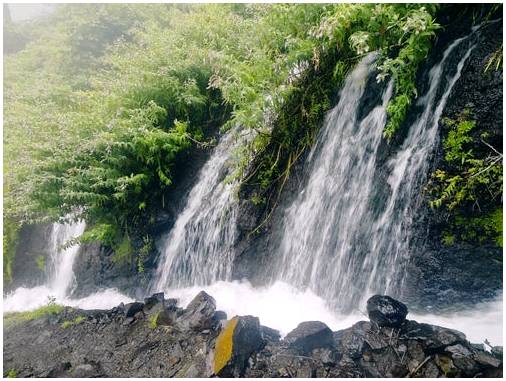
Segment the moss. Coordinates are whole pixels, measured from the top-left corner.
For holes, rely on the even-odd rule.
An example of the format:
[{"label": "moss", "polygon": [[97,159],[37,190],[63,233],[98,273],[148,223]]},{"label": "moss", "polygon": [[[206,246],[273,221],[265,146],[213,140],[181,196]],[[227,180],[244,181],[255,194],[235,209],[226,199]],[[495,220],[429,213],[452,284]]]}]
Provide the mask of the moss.
[{"label": "moss", "polygon": [[214,358],[214,363],[213,370],[215,374],[218,374],[226,365],[232,357],[233,349],[233,335],[238,322],[237,317],[233,317],[228,323],[224,330],[220,334],[216,340]]},{"label": "moss", "polygon": [[62,323],[61,327],[64,329],[65,329],[71,326],[79,324],[85,320],[85,317],[81,315],[70,321],[67,320]]},{"label": "moss", "polygon": [[37,319],[42,317],[56,315],[60,314],[63,310],[64,306],[53,303],[49,303],[48,305],[44,306],[32,311],[9,313],[4,315],[4,327],[11,327],[21,323]]},{"label": "moss", "polygon": [[17,378],[17,371],[14,369],[10,369],[7,373],[6,377],[9,378]]},{"label": "moss", "polygon": [[443,373],[445,377],[452,376],[455,368],[453,362],[450,357],[444,356],[437,356],[436,362]]},{"label": "moss", "polygon": [[9,283],[12,282],[12,276],[13,278],[12,269],[15,255],[18,242],[18,238],[20,226],[15,222],[8,218],[4,217],[3,236],[3,269],[4,281]]},{"label": "moss", "polygon": [[464,109],[456,119],[444,118],[443,122],[447,135],[443,138],[444,162],[432,175],[427,188],[430,196],[429,205],[433,209],[442,208],[447,215],[442,241],[446,245],[451,245],[455,242],[460,241],[482,244],[489,242],[502,247],[502,205],[501,196],[503,192],[503,185],[502,153],[491,144],[496,140],[488,131],[484,131],[485,126],[480,126],[479,121],[472,120],[472,110]]},{"label": "moss", "polygon": [[120,264],[131,264],[132,260],[133,249],[132,247],[130,238],[126,234],[122,240],[120,244],[112,248],[116,251],[113,257],[113,262]]},{"label": "moss", "polygon": [[446,246],[450,246],[454,244],[455,240],[455,236],[452,234],[448,232],[444,232],[443,235],[442,239],[442,243]]},{"label": "moss", "polygon": [[43,255],[39,255],[35,260],[37,267],[41,270],[39,271],[45,272],[46,262],[45,263],[45,258]]},{"label": "moss", "polygon": [[483,243],[488,240],[494,241],[499,247],[503,247],[503,216],[502,208],[498,208],[491,212],[478,217],[469,217],[457,216],[455,219],[455,227],[460,230],[462,240],[467,241]]},{"label": "moss", "polygon": [[150,328],[155,329],[158,327],[158,323],[157,322],[159,315],[161,311],[158,312],[150,317],[149,320],[149,324]]}]

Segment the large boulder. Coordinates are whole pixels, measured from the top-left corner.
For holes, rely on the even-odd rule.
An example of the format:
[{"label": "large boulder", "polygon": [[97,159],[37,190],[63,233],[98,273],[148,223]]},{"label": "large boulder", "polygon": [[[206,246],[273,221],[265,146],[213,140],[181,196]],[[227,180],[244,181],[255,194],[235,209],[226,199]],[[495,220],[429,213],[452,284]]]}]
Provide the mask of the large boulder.
[{"label": "large boulder", "polygon": [[375,295],[367,300],[367,311],[371,321],[381,327],[399,327],[405,321],[408,311],[406,305],[388,296],[380,295]]},{"label": "large boulder", "polygon": [[285,342],[289,343],[289,346],[304,354],[309,354],[314,349],[328,347],[333,345],[333,333],[327,325],[319,321],[308,321],[301,323],[284,338]]},{"label": "large boulder", "polygon": [[217,338],[214,351],[213,368],[214,374],[220,377],[240,377],[244,375],[248,360],[253,353],[262,349],[265,344],[262,334],[261,326],[257,317],[249,316],[234,316],[228,323]]},{"label": "large boulder", "polygon": [[177,322],[180,329],[189,329],[197,331],[212,328],[216,321],[213,319],[216,308],[216,302],[214,298],[202,290],[190,303],[179,317]]}]

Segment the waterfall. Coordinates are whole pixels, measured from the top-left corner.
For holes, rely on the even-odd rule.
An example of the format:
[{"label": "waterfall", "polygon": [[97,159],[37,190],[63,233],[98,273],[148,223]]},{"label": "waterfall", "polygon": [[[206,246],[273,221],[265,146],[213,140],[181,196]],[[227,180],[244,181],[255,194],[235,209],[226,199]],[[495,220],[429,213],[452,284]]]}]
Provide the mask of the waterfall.
[{"label": "waterfall", "polygon": [[70,304],[68,299],[75,285],[75,278],[73,270],[73,265],[77,256],[80,246],[78,245],[73,245],[69,247],[64,246],[68,241],[81,235],[84,231],[85,227],[85,222],[81,222],[70,224],[62,224],[54,223],[51,227],[51,232],[48,241],[49,244],[47,248],[48,252],[46,268],[46,279],[45,284],[31,288],[19,287],[10,294],[5,297],[3,305],[5,311],[18,311],[29,310],[43,305],[47,303],[49,297],[55,298],[56,302]]},{"label": "waterfall", "polygon": [[346,80],[336,107],[328,113],[316,143],[305,162],[305,176],[309,180],[294,201],[285,211],[283,233],[279,245],[278,260],[272,271],[273,280],[283,280],[299,288],[310,289],[344,312],[363,305],[363,300],[373,293],[387,293],[398,296],[404,261],[408,255],[410,227],[415,200],[428,171],[429,159],[437,141],[438,122],[452,88],[459,77],[463,66],[475,45],[469,46],[456,67],[449,65],[449,57],[457,53],[457,46],[470,39],[470,36],[455,41],[446,49],[440,62],[433,67],[429,74],[429,90],[416,102],[423,112],[409,128],[408,135],[398,152],[386,165],[386,184],[380,183],[385,177],[385,169],[379,171],[377,159],[386,119],[386,106],[391,96],[391,84],[384,90],[381,102],[361,120],[357,120],[368,76],[372,74],[374,54],[363,59]]},{"label": "waterfall", "polygon": [[233,258],[233,246],[236,236],[236,221],[237,205],[234,193],[236,183],[228,183],[224,180],[229,171],[229,160],[237,144],[236,129],[223,136],[210,158],[199,173],[197,183],[190,192],[184,208],[178,217],[171,231],[164,237],[159,246],[161,258],[154,280],[151,287],[153,291],[163,290],[168,287],[180,287],[196,285],[206,285],[218,280],[228,280],[231,274]]},{"label": "waterfall", "polygon": [[54,223],[51,227],[51,231],[48,248],[49,252],[47,266],[46,265],[47,276],[45,284],[31,288],[20,287],[4,297],[3,306],[5,312],[14,311],[28,311],[47,304],[50,298],[54,298],[56,302],[64,305],[90,309],[112,308],[122,302],[127,303],[134,300],[114,289],[103,289],[82,299],[71,299],[70,297],[75,286],[75,277],[73,269],[73,265],[80,249],[80,245],[73,245],[65,248],[65,243],[72,239],[81,236],[85,229],[85,223],[82,221],[74,224],[60,224]]},{"label": "waterfall", "polygon": [[50,289],[59,300],[69,295],[75,279],[73,269],[73,265],[80,247],[79,245],[73,245],[67,248],[63,248],[64,244],[71,239],[78,237],[83,234],[85,227],[85,223],[81,221],[73,224],[63,224],[53,223],[50,241],[50,261],[48,271],[48,278],[47,283]]}]

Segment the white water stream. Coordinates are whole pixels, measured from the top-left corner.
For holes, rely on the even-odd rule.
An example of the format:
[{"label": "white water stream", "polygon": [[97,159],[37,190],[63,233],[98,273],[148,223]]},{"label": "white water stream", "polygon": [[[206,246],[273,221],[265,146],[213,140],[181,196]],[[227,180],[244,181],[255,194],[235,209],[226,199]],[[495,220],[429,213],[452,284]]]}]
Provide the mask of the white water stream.
[{"label": "white water stream", "polygon": [[50,298],[54,298],[55,302],[64,305],[90,309],[111,308],[122,302],[132,301],[114,289],[106,289],[82,299],[71,299],[70,296],[74,287],[76,286],[73,265],[80,249],[79,245],[74,245],[64,249],[62,247],[68,240],[81,236],[86,226],[83,222],[72,224],[53,224],[49,240],[49,262],[46,267],[47,277],[45,284],[30,288],[20,287],[4,297],[3,302],[3,312],[29,311],[47,304]]},{"label": "white water stream", "polygon": [[223,137],[215,148],[209,160],[200,171],[197,183],[190,192],[184,209],[179,215],[172,229],[159,246],[161,253],[161,260],[151,287],[153,291],[161,290],[168,286],[183,287],[195,284],[209,284],[218,280],[225,280],[230,278],[234,256],[233,247],[236,237],[236,203],[234,197],[235,183],[227,183],[223,180],[229,174],[228,167],[231,155],[238,142],[237,130],[232,130]]},{"label": "white water stream", "polygon": [[348,77],[340,94],[340,102],[328,114],[319,137],[306,162],[305,176],[309,180],[294,202],[285,211],[283,237],[279,246],[280,260],[273,268],[273,278],[285,281],[301,289],[310,289],[344,313],[364,305],[366,300],[374,294],[401,295],[404,266],[409,255],[411,224],[415,201],[428,172],[429,158],[437,142],[438,122],[452,88],[460,76],[462,68],[475,46],[470,44],[456,67],[450,68],[450,58],[460,44],[467,42],[470,37],[455,40],[446,50],[440,62],[433,67],[429,74],[429,90],[416,104],[423,110],[409,129],[408,135],[397,154],[387,162],[379,174],[377,159],[386,120],[386,107],[391,95],[390,85],[384,92],[382,102],[361,120],[357,120],[362,105],[360,101],[364,94],[367,77],[371,75],[373,55],[366,57]]}]

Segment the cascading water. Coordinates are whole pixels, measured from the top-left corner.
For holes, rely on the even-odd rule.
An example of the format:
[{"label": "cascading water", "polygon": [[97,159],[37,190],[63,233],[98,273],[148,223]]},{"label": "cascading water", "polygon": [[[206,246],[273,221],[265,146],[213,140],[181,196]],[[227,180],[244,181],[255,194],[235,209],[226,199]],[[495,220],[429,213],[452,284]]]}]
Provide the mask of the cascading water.
[{"label": "cascading water", "polygon": [[124,302],[132,300],[113,289],[104,290],[83,299],[75,300],[69,298],[75,285],[73,266],[80,248],[79,244],[65,247],[65,243],[72,239],[80,236],[84,232],[85,226],[84,221],[72,224],[53,224],[49,239],[47,277],[45,284],[31,288],[20,287],[4,298],[3,305],[4,311],[26,311],[45,305],[52,297],[58,303],[70,306],[78,306],[82,308],[109,308]]},{"label": "cascading water", "polygon": [[[160,244],[162,256],[151,288],[151,292],[163,290],[181,299],[181,305],[185,305],[203,288],[217,299],[217,307],[232,316],[249,314],[259,316],[262,322],[285,333],[304,320],[323,320],[333,329],[341,329],[364,317],[350,307],[364,305],[364,299],[374,292],[397,294],[409,245],[409,233],[415,197],[428,172],[429,158],[437,142],[438,121],[450,92],[474,46],[471,36],[457,40],[446,49],[440,62],[431,69],[428,78],[429,88],[416,104],[421,113],[409,129],[406,139],[395,155],[381,168],[386,177],[379,172],[379,151],[386,119],[386,106],[392,95],[392,83],[384,87],[381,100],[366,116],[360,118],[368,77],[374,73],[375,54],[368,55],[348,77],[341,92],[339,104],[328,114],[316,144],[308,156],[305,168],[308,181],[296,200],[286,211],[283,237],[275,254],[271,269],[273,284],[255,289],[247,282],[230,281],[235,237],[236,204],[233,195],[233,185],[223,183],[229,158],[234,145],[232,134],[225,135],[200,173],[198,181],[190,193],[185,207],[172,229]],[[480,312],[468,312],[466,321],[447,316],[447,325],[459,329],[470,323],[477,324],[477,316],[484,316],[495,321],[502,302],[498,300],[480,308]],[[479,324],[479,328],[471,337],[478,341],[486,337],[500,343],[503,333]],[[437,322],[438,316],[418,315],[420,321]],[[455,56],[459,62],[457,66],[448,63]]]},{"label": "cascading water", "polygon": [[273,271],[273,278],[284,280],[300,288],[309,288],[343,312],[364,305],[363,300],[373,293],[399,294],[398,284],[402,274],[403,259],[408,255],[410,227],[414,201],[428,170],[428,160],[437,140],[438,122],[452,88],[459,77],[463,66],[475,45],[468,46],[457,67],[448,66],[449,58],[460,44],[471,41],[471,36],[454,41],[445,51],[442,59],[429,73],[430,88],[417,104],[424,110],[410,127],[408,135],[398,153],[386,165],[389,194],[385,197],[381,193],[384,187],[378,185],[379,174],[376,161],[386,118],[385,109],[391,94],[390,86],[384,91],[382,103],[361,120],[357,120],[361,99],[364,93],[366,80],[373,68],[373,55],[367,56],[349,76],[341,92],[339,104],[328,114],[317,142],[308,157],[305,168],[308,183],[285,213],[284,233],[279,246],[279,260]]},{"label": "cascading water", "polygon": [[[229,171],[228,163],[238,142],[237,129],[225,134],[200,173],[197,183],[189,193],[185,206],[171,230],[160,243],[161,259],[149,292],[166,291],[184,306],[203,288],[216,298],[217,308],[226,311],[230,316],[251,314],[259,317],[262,323],[286,333],[304,320],[322,320],[335,330],[345,328],[363,317],[355,312],[350,314],[353,306],[362,307],[365,299],[373,292],[397,294],[402,280],[403,263],[408,253],[410,227],[415,197],[428,172],[429,158],[437,141],[438,122],[450,92],[473,48],[471,36],[457,40],[446,49],[440,62],[429,72],[429,89],[416,105],[421,110],[398,151],[379,171],[379,153],[386,116],[385,108],[392,95],[392,83],[384,87],[381,99],[364,117],[360,117],[368,78],[374,71],[374,54],[368,55],[349,75],[341,92],[339,104],[328,114],[315,145],[305,163],[307,183],[294,202],[286,211],[284,233],[271,266],[273,284],[255,289],[247,282],[231,281],[237,208],[234,192],[235,185],[223,181]],[[4,311],[30,310],[46,303],[48,296],[55,296],[58,303],[85,308],[109,308],[132,300],[113,289],[103,290],[86,298],[77,300],[69,299],[73,283],[72,265],[79,247],[75,246],[63,251],[59,249],[65,241],[82,233],[84,224],[72,226],[53,225],[51,260],[46,284],[32,289],[20,288],[4,299]],[[464,319],[450,316],[409,315],[417,320],[435,323],[445,321],[444,325],[468,332],[467,326],[478,326],[469,338],[479,341],[486,337],[497,343],[502,342],[502,330],[495,327],[503,302],[499,299],[471,313]],[[458,66],[448,64],[453,55],[458,59]]]},{"label": "cascading water", "polygon": [[236,236],[236,203],[234,199],[235,184],[224,182],[225,177],[228,173],[227,166],[237,139],[236,130],[232,130],[225,135],[215,149],[211,157],[200,171],[198,181],[190,192],[184,209],[178,217],[173,228],[161,243],[160,248],[162,255],[151,289],[155,291],[163,290],[169,287],[182,287],[196,285],[206,285],[216,281],[229,279],[231,274],[233,258],[233,246]]},{"label": "cascading water", "polygon": [[66,297],[69,293],[75,279],[73,269],[73,265],[80,246],[78,245],[73,245],[67,248],[61,248],[69,240],[81,236],[85,228],[85,222],[81,222],[73,224],[60,224],[54,223],[52,227],[50,254],[50,262],[48,272],[48,279],[47,283],[49,288],[58,299]]}]

